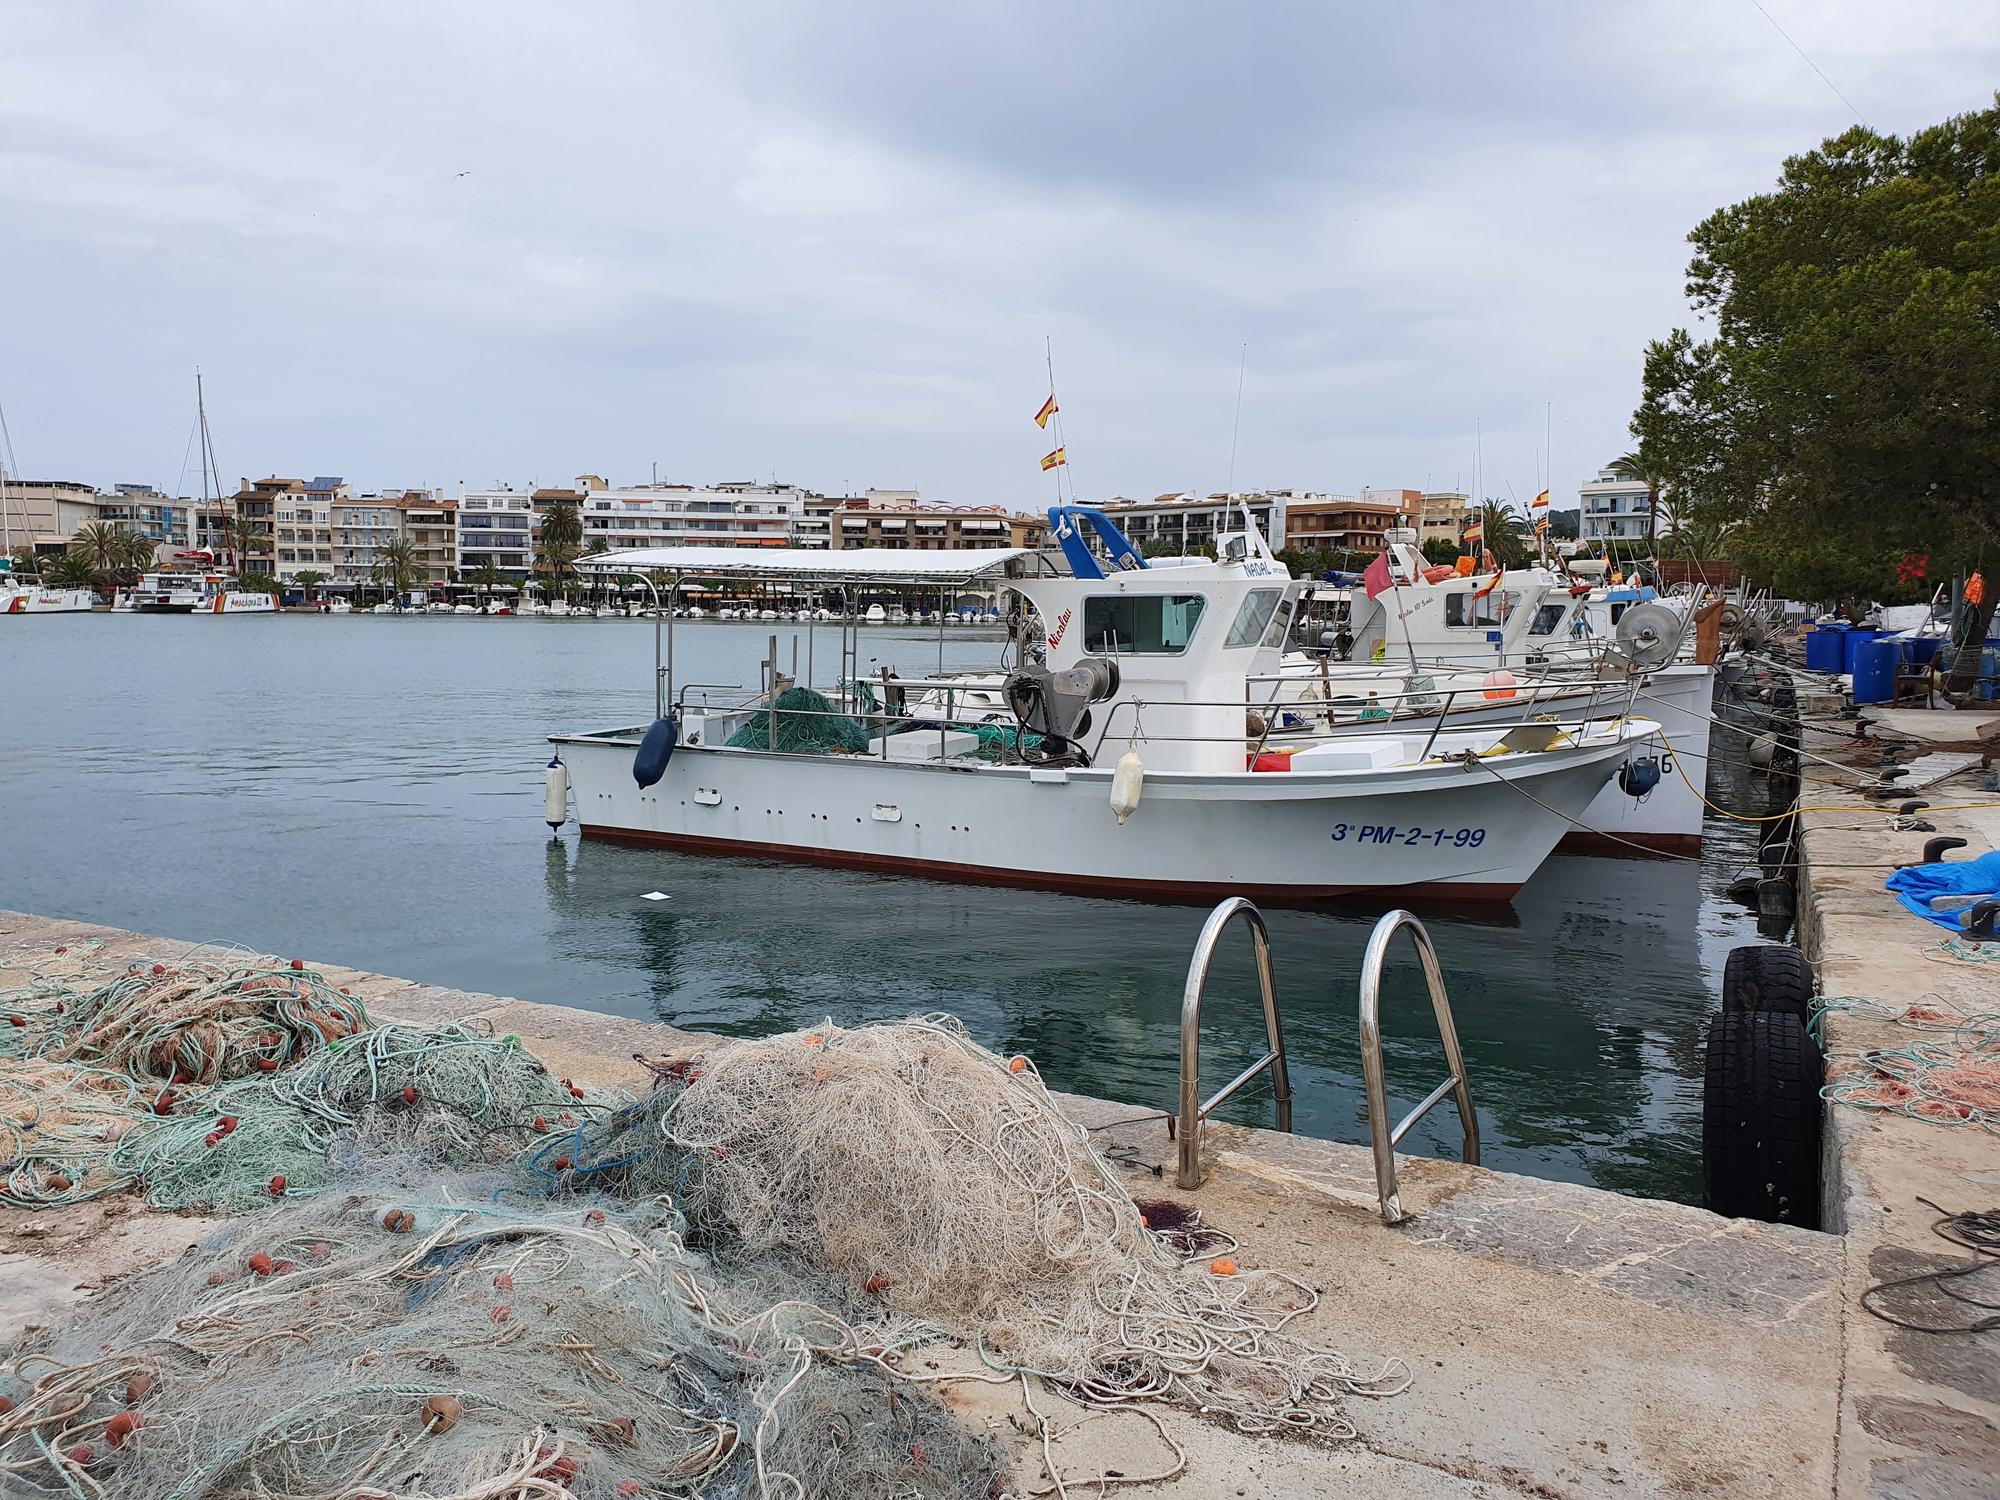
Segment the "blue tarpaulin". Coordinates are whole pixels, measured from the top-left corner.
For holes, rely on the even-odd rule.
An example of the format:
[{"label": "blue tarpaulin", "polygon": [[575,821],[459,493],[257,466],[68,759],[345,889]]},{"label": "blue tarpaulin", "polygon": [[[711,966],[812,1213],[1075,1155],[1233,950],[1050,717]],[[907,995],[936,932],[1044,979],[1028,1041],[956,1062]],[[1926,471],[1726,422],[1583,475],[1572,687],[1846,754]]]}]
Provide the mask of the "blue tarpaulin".
[{"label": "blue tarpaulin", "polygon": [[[2000,850],[1970,860],[1926,864],[1896,870],[1884,884],[1908,910],[1955,932],[1963,930],[1962,914],[1978,899],[2000,897]],[[1954,898],[1946,910],[1933,909],[1932,902],[1938,898]]]}]

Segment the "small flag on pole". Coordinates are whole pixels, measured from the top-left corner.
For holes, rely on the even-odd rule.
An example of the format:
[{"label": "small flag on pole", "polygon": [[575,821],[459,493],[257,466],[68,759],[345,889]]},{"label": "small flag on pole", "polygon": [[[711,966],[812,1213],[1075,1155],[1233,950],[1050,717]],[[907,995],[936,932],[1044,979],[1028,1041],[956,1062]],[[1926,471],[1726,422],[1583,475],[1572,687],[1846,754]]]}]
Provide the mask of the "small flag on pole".
[{"label": "small flag on pole", "polygon": [[1046,428],[1049,421],[1060,409],[1052,392],[1033,418],[1038,428]]},{"label": "small flag on pole", "polygon": [[1483,524],[1481,520],[1476,518],[1467,521],[1464,525],[1462,536],[1462,542],[1466,544],[1476,544],[1482,541],[1483,535]]},{"label": "small flag on pole", "polygon": [[1530,509],[1546,511],[1549,505],[1549,491],[1545,490],[1538,494],[1531,503]]},{"label": "small flag on pole", "polygon": [[1059,447],[1041,459],[1040,466],[1045,471],[1066,465],[1066,448]]},{"label": "small flag on pole", "polygon": [[1472,599],[1480,599],[1492,593],[1500,581],[1502,575],[1500,571],[1496,570],[1490,579],[1476,587],[1472,594]]},{"label": "small flag on pole", "polygon": [[1537,534],[1542,534],[1548,532],[1550,523],[1546,515],[1545,515],[1535,521],[1534,528]]}]

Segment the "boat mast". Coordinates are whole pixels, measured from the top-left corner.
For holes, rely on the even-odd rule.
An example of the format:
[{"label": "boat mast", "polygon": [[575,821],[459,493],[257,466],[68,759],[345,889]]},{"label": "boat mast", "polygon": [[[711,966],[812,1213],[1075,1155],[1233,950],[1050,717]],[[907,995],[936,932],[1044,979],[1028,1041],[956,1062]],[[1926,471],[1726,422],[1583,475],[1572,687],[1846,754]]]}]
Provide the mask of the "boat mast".
[{"label": "boat mast", "polygon": [[[202,494],[201,509],[206,509],[210,498],[210,478],[215,466],[210,429],[206,419],[202,373],[197,368],[198,437],[202,470]],[[231,572],[238,570],[234,553],[234,538],[230,525],[230,518],[222,496],[219,471],[214,473],[214,497],[221,523],[224,562]]]},{"label": "boat mast", "polygon": [[6,489],[6,477],[13,458],[10,434],[7,429],[4,414],[4,409],[0,407],[0,555],[8,559],[10,571],[13,552],[11,538],[11,522],[8,515]]}]

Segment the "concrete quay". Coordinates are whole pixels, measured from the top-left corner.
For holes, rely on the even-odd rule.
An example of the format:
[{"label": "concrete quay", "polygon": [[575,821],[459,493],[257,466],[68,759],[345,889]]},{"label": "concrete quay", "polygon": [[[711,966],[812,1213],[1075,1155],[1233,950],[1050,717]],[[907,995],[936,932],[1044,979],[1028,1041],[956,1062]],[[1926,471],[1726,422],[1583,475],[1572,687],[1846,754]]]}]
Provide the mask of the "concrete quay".
[{"label": "concrete quay", "polygon": [[[1840,1398],[1835,1495],[1841,1500],[1964,1500],[2000,1496],[2000,1329],[1969,1336],[1923,1334],[1895,1327],[1864,1310],[1861,1295],[1873,1284],[1962,1263],[1969,1257],[1930,1232],[1937,1215],[1921,1198],[1951,1213],[2000,1207],[2000,1137],[1972,1125],[1946,1127],[1889,1111],[1828,1106],[1824,1144],[1824,1220],[1846,1247],[1840,1290]],[[1933,804],[1923,814],[1938,834],[1894,831],[1886,807],[1855,794],[1855,777],[1807,759],[1801,771],[1798,942],[1813,962],[1822,995],[1856,996],[1898,1009],[1931,995],[1966,1011],[2000,1011],[2000,965],[1956,962],[1938,948],[1943,931],[1902,909],[1882,883],[1896,866],[1920,860],[1926,838],[1949,834],[1968,840],[1950,859],[1970,858],[2000,847],[2000,795],[1979,792],[1973,775],[1961,775],[1909,795]],[[1870,708],[1871,733],[1947,750],[1975,750],[1979,713]],[[1866,1048],[1903,1048],[1926,1037],[1901,1026],[1834,1010],[1822,1024],[1829,1081]],[[1976,1312],[1932,1294],[1895,1303],[1903,1316],[1936,1324],[1960,1322]],[[2000,1265],[1966,1285],[1964,1293],[2000,1305]],[[1834,759],[1823,736],[1807,732],[1803,749]]]},{"label": "concrete quay", "polygon": [[[1173,1149],[1158,1113],[1071,1096],[1064,1103],[1126,1172],[1134,1196],[1187,1200],[1242,1242],[1241,1264],[1286,1268],[1322,1291],[1309,1333],[1362,1363],[1400,1356],[1415,1375],[1405,1394],[1351,1404],[1359,1439],[1336,1445],[1243,1436],[1176,1408],[1157,1408],[1188,1460],[1178,1478],[1119,1489],[1156,1496],[1394,1496],[1430,1500],[1606,1500],[1612,1497],[1813,1497],[1870,1491],[1848,1485],[1838,1445],[1853,1404],[1842,1393],[1856,1288],[1868,1278],[1836,1235],[1716,1217],[1698,1209],[1413,1157],[1401,1161],[1401,1194],[1412,1219],[1394,1230],[1379,1222],[1368,1149],[1228,1125],[1204,1131],[1205,1184],[1190,1195],[1173,1190]],[[112,1278],[167,1260],[207,1232],[205,1220],[151,1212],[131,1194],[71,1209],[0,1213],[0,1342]],[[700,1039],[665,1026],[414,982],[307,959],[384,1018],[434,1022],[471,1017],[518,1036],[558,1072],[595,1085],[641,1088],[647,1076],[632,1056],[683,1050]],[[189,945],[84,923],[0,912],[0,987],[19,982],[19,955],[96,937],[112,962],[162,961]],[[1142,1419],[1093,1421],[1059,1446],[1070,1479],[1110,1469],[1155,1473],[1171,1460]],[[967,1421],[987,1427],[1017,1455],[1017,1493],[1048,1492],[1038,1444],[1010,1425],[1018,1393],[981,1386],[951,1397]],[[1431,1080],[1390,1080],[1404,1098]],[[1879,1425],[1902,1408],[1875,1406],[1867,1419]]]}]

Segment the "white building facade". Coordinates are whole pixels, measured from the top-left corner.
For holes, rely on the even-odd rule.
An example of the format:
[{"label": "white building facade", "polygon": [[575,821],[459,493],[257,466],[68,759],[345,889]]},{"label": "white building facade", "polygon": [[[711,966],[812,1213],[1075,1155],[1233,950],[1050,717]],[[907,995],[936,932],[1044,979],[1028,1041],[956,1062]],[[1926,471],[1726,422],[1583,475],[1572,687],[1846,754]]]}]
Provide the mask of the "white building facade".
[{"label": "white building facade", "polygon": [[535,561],[535,524],[534,501],[530,492],[504,489],[465,493],[458,502],[456,539],[457,575],[462,580],[481,567],[490,564],[512,584],[519,585],[533,573]]},{"label": "white building facade", "polygon": [[1622,478],[1605,469],[1593,480],[1579,487],[1581,542],[1642,540],[1646,537],[1648,517],[1648,486],[1642,481]]},{"label": "white building facade", "polygon": [[805,517],[806,492],[795,486],[742,483],[708,486],[654,485],[594,490],[586,493],[580,508],[585,549],[601,539],[609,551],[641,547],[690,546],[791,546],[796,524]]}]

